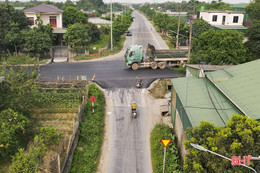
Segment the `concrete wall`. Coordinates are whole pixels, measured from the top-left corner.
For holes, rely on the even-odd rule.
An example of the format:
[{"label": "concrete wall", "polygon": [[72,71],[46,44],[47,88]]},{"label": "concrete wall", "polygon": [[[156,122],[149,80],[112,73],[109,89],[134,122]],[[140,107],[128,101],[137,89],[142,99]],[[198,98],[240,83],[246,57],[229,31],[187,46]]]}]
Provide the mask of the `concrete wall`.
[{"label": "concrete wall", "polygon": [[[214,25],[222,25],[223,20],[223,16],[227,16],[226,17],[224,25],[240,26],[243,25],[244,14],[236,13],[235,14],[231,13],[229,15],[228,11],[227,13],[213,13],[205,12],[201,11],[200,14],[200,18],[201,18],[209,23],[209,24]],[[233,20],[234,16],[238,16],[238,23],[233,23]],[[212,21],[213,17],[213,15],[217,15],[217,21]]]},{"label": "concrete wall", "polygon": [[[63,27],[62,22],[62,14],[38,14],[40,15],[40,19],[43,21],[43,25],[48,25],[46,24],[50,23],[50,16],[56,16],[57,26],[57,28],[61,28]],[[25,13],[26,17],[33,17],[35,22],[36,18],[37,20],[37,15],[34,13],[35,14],[31,13]],[[34,23],[36,25],[34,25],[30,27],[34,27],[37,25]]]},{"label": "concrete wall", "polygon": [[172,92],[171,109],[173,111],[171,111],[174,129],[175,135],[176,133],[178,147],[179,149],[182,161],[184,161],[184,157],[189,153],[185,150],[184,144],[184,141],[187,140],[187,139],[182,123],[178,110],[176,110],[176,95],[177,95],[176,91],[172,85]]},{"label": "concrete wall", "polygon": [[180,150],[180,153],[182,161],[184,161],[184,158],[188,153],[184,146],[184,141],[188,140],[187,139],[186,135],[184,131],[181,119],[179,115],[178,110],[176,110],[175,115],[175,123],[174,130],[177,137],[177,143]]}]

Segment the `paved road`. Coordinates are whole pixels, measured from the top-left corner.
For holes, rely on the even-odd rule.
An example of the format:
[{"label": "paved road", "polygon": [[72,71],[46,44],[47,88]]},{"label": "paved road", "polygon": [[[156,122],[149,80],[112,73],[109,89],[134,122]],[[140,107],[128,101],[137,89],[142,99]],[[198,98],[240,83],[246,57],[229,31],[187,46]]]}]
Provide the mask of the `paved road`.
[{"label": "paved road", "polygon": [[[178,76],[177,72],[169,69],[159,70],[161,69],[154,70],[147,68],[140,69],[136,71],[134,71],[124,66],[124,50],[118,54],[101,60],[79,63],[54,63],[41,67],[41,77],[46,80],[55,78],[58,76],[63,76],[66,78],[74,78],[78,75],[85,75],[91,79],[94,73],[96,77],[95,80],[101,87],[106,88],[106,94],[112,105],[108,105],[111,114],[107,115],[110,119],[111,125],[110,124],[111,129],[106,131],[111,131],[112,134],[108,134],[109,138],[108,151],[103,150],[102,157],[106,157],[104,155],[108,154],[109,161],[103,164],[108,164],[105,169],[101,168],[102,172],[115,173],[151,173],[152,171],[149,137],[153,122],[152,118],[159,109],[158,106],[151,103],[145,94],[146,89],[135,89],[136,76],[141,75],[143,79],[144,87],[146,87],[154,80],[158,78],[170,78]],[[134,21],[130,29],[133,33],[133,36],[127,38],[124,48],[126,48],[132,44],[138,44],[143,45],[145,49],[148,43],[153,44],[158,49],[166,49],[168,47],[144,16],[135,11],[133,13]],[[135,100],[137,104],[137,111],[138,115],[136,119],[131,119],[131,109],[130,104]],[[161,115],[156,114],[157,117]]]},{"label": "paved road", "polygon": [[[86,75],[89,79],[95,74],[96,78],[96,82],[104,88],[111,88],[115,87],[130,88],[135,86],[136,78],[137,75],[141,75],[144,79],[144,87],[146,87],[154,80],[158,78],[170,78],[178,76],[177,72],[169,69],[159,70],[161,69],[153,70],[149,68],[144,68],[134,71],[125,66],[124,57],[125,50],[119,53],[119,54],[111,56],[105,59],[95,61],[76,63],[71,63],[67,62],[61,63],[52,63],[48,65],[41,67],[41,78],[45,80],[54,79],[58,76],[62,76],[65,78],[75,78],[79,75]],[[145,17],[137,12],[133,12],[134,21],[130,29],[133,33],[133,36],[129,36],[125,42],[124,49],[133,44],[138,44],[143,45],[145,49],[148,43],[152,44],[158,49],[165,49],[169,47],[165,43],[155,31],[155,30]]]}]

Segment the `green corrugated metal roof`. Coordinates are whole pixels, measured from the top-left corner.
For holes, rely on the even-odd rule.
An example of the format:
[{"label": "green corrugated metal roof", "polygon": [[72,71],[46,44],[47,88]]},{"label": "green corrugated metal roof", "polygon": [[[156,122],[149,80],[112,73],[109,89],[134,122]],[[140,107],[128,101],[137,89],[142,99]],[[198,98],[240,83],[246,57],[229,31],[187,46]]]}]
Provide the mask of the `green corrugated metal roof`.
[{"label": "green corrugated metal roof", "polygon": [[231,8],[244,8],[250,4],[237,4],[235,5],[230,5]]},{"label": "green corrugated metal roof", "polygon": [[[202,120],[208,121],[218,126],[224,126],[230,118],[231,118],[232,114],[241,114],[225,97],[210,81],[205,78],[189,77],[184,78],[172,79],[172,83],[183,106],[186,112],[191,124],[193,127],[199,125]],[[179,114],[181,114],[182,110],[178,110]],[[184,127],[186,131],[186,128],[184,123]]]},{"label": "green corrugated metal roof", "polygon": [[256,60],[250,62],[231,67],[224,70],[217,71],[213,72],[206,72],[207,75],[214,83],[217,86],[236,104],[250,117],[255,119],[260,120],[260,105],[259,107],[260,99],[260,60]]}]

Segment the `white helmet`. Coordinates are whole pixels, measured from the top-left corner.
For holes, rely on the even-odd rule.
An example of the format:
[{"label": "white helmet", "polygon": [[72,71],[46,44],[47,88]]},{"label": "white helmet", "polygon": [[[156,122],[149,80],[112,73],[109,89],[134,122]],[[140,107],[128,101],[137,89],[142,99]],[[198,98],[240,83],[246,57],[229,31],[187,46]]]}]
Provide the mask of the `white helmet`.
[{"label": "white helmet", "polygon": [[136,104],[134,100],[133,104]]}]

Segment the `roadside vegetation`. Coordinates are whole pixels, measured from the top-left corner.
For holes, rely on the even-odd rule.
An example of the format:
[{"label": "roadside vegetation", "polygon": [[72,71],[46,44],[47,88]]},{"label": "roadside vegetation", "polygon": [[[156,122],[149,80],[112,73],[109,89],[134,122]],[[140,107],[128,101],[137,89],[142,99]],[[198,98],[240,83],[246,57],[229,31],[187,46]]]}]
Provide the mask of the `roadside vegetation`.
[{"label": "roadside vegetation", "polygon": [[150,95],[157,99],[164,98],[167,93],[170,93],[170,90],[168,90],[168,86],[171,86],[171,82],[170,79],[160,79],[158,82],[154,83],[152,88],[149,91]]},{"label": "roadside vegetation", "polygon": [[[71,88],[52,88],[45,86],[43,90],[40,85],[36,82],[37,77],[36,72],[32,67],[8,68],[0,67],[0,76],[5,76],[5,80],[0,85],[0,159],[0,172],[8,172],[9,169],[12,172],[17,172],[28,169],[28,172],[35,172],[45,170],[52,172],[57,172],[57,164],[52,164],[57,162],[57,154],[60,153],[61,165],[65,157],[69,139],[73,132],[73,121],[77,116],[78,106],[81,102],[84,90]],[[28,73],[29,70],[33,73]],[[53,143],[48,143],[53,141]]]},{"label": "roadside vegetation", "polygon": [[155,173],[161,173],[163,169],[164,150],[164,146],[160,140],[163,139],[171,139],[171,141],[167,147],[166,152],[165,172],[172,172],[176,173],[181,172],[182,168],[180,159],[177,147],[176,146],[175,140],[175,136],[169,126],[162,124],[157,124],[154,128],[151,134],[150,142],[151,146],[152,163],[153,171]]},{"label": "roadside vegetation", "polygon": [[[252,156],[258,156],[260,152],[260,122],[244,115],[233,115],[226,125],[226,127],[217,127],[213,124],[205,121],[201,121],[199,126],[193,128],[187,129],[187,134],[193,137],[185,143],[185,147],[190,154],[186,156],[183,167],[184,172],[237,172],[235,173],[249,172],[249,169],[242,166],[232,166],[229,160],[224,159],[208,152],[200,151],[192,147],[189,143],[192,143],[200,145],[207,149],[229,158],[236,156],[245,156],[251,155]],[[259,170],[260,166],[259,161],[255,161],[251,160],[249,166]]]},{"label": "roadside vegetation", "polygon": [[92,114],[92,104],[89,99],[85,107],[85,116],[83,117],[83,121],[80,125],[80,132],[78,145],[75,151],[74,150],[74,155],[72,165],[70,172],[72,173],[79,172],[96,172],[99,164],[99,160],[101,152],[101,148],[103,140],[104,131],[105,111],[105,99],[103,94],[101,90],[94,84],[93,84],[88,87],[88,96],[96,96],[95,108],[95,112],[96,113]]},{"label": "roadside vegetation", "polygon": [[124,45],[124,43],[126,39],[126,37],[121,37],[119,41],[118,41],[116,46],[112,49],[114,50],[109,49],[106,51],[102,51],[99,55],[89,56],[82,55],[76,56],[73,60],[77,61],[84,60],[88,60],[100,58],[107,56],[112,55],[119,53],[122,49]]}]

